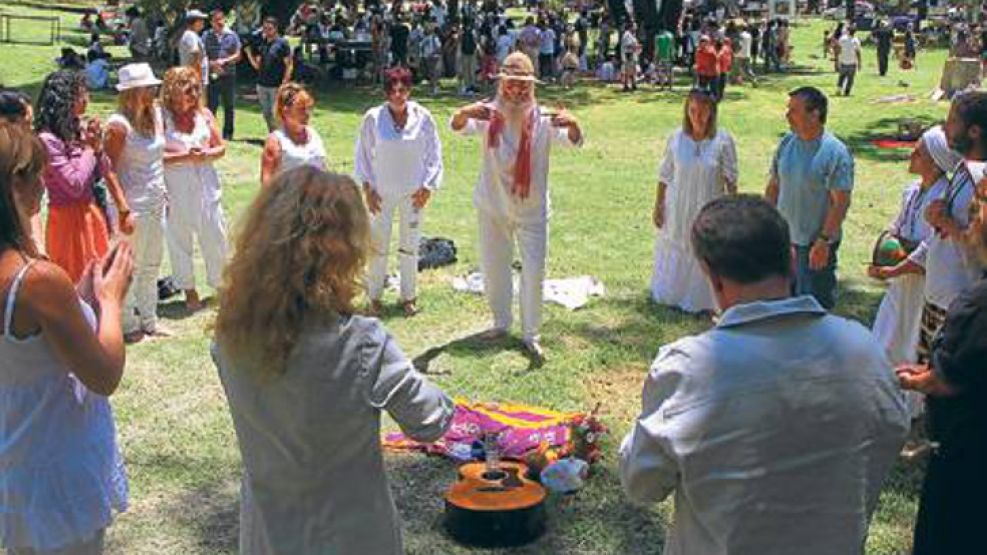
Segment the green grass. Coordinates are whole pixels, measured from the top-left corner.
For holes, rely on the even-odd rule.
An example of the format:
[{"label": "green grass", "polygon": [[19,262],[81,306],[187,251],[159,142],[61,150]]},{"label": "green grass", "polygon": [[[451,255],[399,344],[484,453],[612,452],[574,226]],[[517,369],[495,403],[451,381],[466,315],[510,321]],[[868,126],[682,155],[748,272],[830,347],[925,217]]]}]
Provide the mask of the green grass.
[{"label": "green grass", "polygon": [[[650,304],[647,289],[652,266],[653,230],[650,221],[657,168],[665,139],[681,122],[684,81],[673,94],[643,90],[630,96],[591,83],[564,93],[550,86],[541,91],[543,102],[564,101],[583,122],[588,139],[582,151],[555,151],[551,176],[554,205],[548,265],[549,277],[593,274],[604,281],[608,295],[575,312],[547,306],[543,331],[549,363],[534,371],[515,348],[480,350],[454,342],[430,363],[429,370],[448,393],[475,399],[533,403],[564,410],[589,409],[599,400],[612,434],[605,443],[606,456],[586,490],[573,498],[551,502],[551,531],[539,542],[513,553],[619,554],[658,553],[672,513],[670,501],[649,509],[630,505],[620,490],[616,467],[616,447],[636,415],[643,376],[660,344],[706,329],[708,322]],[[174,338],[144,343],[131,348],[123,385],[113,399],[121,444],[132,482],[132,508],[115,522],[109,533],[111,552],[131,554],[235,554],[239,456],[221,388],[208,354],[210,312],[189,316],[173,301],[160,307],[166,325],[178,333]],[[911,179],[905,172],[907,152],[875,150],[867,141],[875,135],[894,131],[898,118],[944,119],[948,105],[927,100],[944,58],[943,51],[920,52],[918,70],[877,78],[874,51],[869,49],[852,98],[831,98],[829,129],[848,142],[857,158],[856,187],[841,251],[839,313],[871,323],[882,292],[863,272],[874,237],[897,211],[901,188]],[[384,319],[410,357],[487,327],[490,318],[483,299],[452,292],[450,280],[478,266],[475,214],[470,195],[480,160],[477,140],[456,137],[442,129],[447,179],[426,213],[425,233],[453,238],[460,247],[458,265],[424,273],[420,279],[422,315],[407,321],[393,308]],[[763,192],[771,153],[787,126],[783,116],[787,90],[810,83],[832,94],[836,79],[830,63],[819,59],[823,23],[816,21],[794,31],[796,71],[763,79],[758,87],[730,87],[721,111],[720,125],[736,137],[740,158],[742,192]],[[388,455],[388,468],[404,523],[408,553],[441,554],[474,552],[449,541],[440,531],[441,493],[454,475],[452,464],[416,456]],[[326,141],[333,170],[351,172],[353,144],[362,112],[382,100],[378,92],[367,88],[335,87],[320,91],[315,123]],[[885,488],[871,531],[867,553],[888,554],[908,551],[922,467],[900,463]],[[241,139],[262,139],[263,126],[257,105],[241,98],[236,141],[220,163],[227,214],[234,222],[258,189],[259,147]],[[0,45],[0,82],[36,93],[59,47]],[[463,100],[452,95],[452,83],[446,83],[440,97],[417,97],[443,122]],[[105,117],[113,110],[113,96],[98,92],[90,110]],[[87,36],[70,30],[78,16],[64,16],[67,42],[82,47]],[[918,100],[903,104],[875,103],[877,97],[912,93]],[[39,14],[36,10],[15,6],[15,12]],[[110,48],[116,56],[126,56],[124,49]]]}]

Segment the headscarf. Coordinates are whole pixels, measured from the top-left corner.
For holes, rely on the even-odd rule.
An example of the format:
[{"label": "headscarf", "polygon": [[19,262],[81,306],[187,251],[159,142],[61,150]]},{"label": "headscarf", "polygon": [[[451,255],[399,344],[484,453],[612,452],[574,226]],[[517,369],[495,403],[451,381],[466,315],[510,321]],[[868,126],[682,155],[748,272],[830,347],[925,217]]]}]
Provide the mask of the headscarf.
[{"label": "headscarf", "polygon": [[953,150],[949,147],[947,138],[941,126],[937,125],[929,129],[921,136],[921,140],[934,162],[944,173],[948,173],[954,170],[963,159],[962,155]]}]

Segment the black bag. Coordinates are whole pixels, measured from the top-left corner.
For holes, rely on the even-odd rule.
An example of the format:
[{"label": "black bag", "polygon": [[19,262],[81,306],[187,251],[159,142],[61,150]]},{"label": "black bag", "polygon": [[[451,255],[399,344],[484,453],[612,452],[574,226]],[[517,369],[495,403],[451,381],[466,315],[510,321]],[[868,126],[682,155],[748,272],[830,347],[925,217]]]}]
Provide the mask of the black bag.
[{"label": "black bag", "polygon": [[432,238],[422,237],[420,241],[419,249],[418,270],[436,268],[453,264],[457,262],[457,249],[454,242],[450,239],[442,238]]}]

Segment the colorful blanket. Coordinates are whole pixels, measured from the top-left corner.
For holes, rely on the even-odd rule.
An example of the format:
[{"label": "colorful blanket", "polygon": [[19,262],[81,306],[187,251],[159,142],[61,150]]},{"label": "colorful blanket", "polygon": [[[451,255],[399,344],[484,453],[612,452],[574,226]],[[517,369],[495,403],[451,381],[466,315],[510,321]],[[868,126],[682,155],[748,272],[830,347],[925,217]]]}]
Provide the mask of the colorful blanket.
[{"label": "colorful blanket", "polygon": [[431,444],[423,444],[410,439],[398,432],[387,434],[383,441],[383,447],[391,449],[420,451],[445,456],[462,462],[476,458],[473,445],[482,443],[488,433],[499,433],[498,442],[500,457],[507,459],[523,460],[526,454],[537,450],[544,441],[550,448],[563,449],[570,440],[570,422],[585,416],[581,413],[565,413],[541,408],[509,403],[473,403],[457,398],[452,425],[442,438]]}]

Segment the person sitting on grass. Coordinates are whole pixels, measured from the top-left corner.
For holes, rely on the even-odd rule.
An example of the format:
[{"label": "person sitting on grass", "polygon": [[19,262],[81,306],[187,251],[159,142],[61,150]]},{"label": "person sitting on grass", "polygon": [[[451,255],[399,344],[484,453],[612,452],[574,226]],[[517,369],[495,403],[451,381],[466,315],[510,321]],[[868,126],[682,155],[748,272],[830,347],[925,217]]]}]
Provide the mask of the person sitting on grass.
[{"label": "person sitting on grass", "polygon": [[250,206],[232,258],[225,271],[212,354],[229,403],[243,465],[239,553],[243,555],[281,554],[304,555],[338,554],[398,555],[402,553],[401,524],[388,484],[380,441],[381,412],[386,412],[415,441],[434,441],[444,434],[452,422],[454,402],[416,370],[378,319],[354,315],[354,305],[370,251],[370,225],[361,190],[351,178],[305,166],[278,175]]},{"label": "person sitting on grass", "polygon": [[675,492],[675,523],[664,545],[666,555],[744,553],[861,554],[883,481],[894,464],[908,430],[908,412],[883,349],[860,323],[829,314],[811,295],[791,296],[792,250],[786,220],[765,200],[749,195],[719,197],[702,207],[691,228],[691,244],[722,313],[714,329],[662,346],[644,382],[641,414],[620,446],[620,476],[626,494],[637,501],[655,503]]}]

